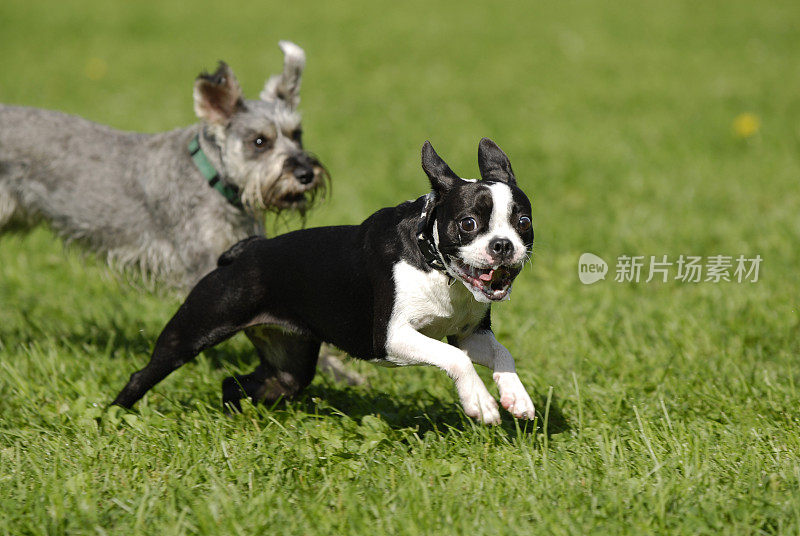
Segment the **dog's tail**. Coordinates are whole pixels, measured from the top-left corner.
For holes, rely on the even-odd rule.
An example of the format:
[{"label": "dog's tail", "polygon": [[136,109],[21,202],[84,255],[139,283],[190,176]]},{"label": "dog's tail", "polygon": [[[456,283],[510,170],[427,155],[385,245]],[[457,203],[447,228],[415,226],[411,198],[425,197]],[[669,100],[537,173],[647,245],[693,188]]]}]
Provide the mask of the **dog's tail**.
[{"label": "dog's tail", "polygon": [[264,237],[256,236],[251,236],[240,241],[235,244],[218,258],[217,263],[218,267],[230,265],[236,260],[248,244],[252,241]]}]

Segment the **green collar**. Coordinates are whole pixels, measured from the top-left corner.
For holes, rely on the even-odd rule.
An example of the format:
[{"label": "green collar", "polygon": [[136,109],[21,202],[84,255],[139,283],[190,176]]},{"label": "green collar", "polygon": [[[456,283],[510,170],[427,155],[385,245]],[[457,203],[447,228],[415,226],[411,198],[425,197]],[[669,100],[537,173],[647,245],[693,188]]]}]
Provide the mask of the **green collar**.
[{"label": "green collar", "polygon": [[188,148],[190,154],[195,165],[208,182],[210,186],[219,192],[229,203],[241,210],[242,206],[238,188],[233,185],[224,183],[219,174],[200,147],[199,138],[199,134],[196,134],[189,143]]}]

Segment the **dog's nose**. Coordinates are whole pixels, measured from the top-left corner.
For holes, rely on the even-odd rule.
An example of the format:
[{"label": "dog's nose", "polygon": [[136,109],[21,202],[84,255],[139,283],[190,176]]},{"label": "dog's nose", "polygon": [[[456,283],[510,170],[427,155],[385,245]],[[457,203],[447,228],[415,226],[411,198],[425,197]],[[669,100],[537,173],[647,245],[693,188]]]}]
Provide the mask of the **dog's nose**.
[{"label": "dog's nose", "polygon": [[301,167],[297,167],[293,169],[293,174],[297,179],[300,183],[306,185],[310,183],[314,180],[314,172],[313,168]]},{"label": "dog's nose", "polygon": [[513,254],[514,248],[513,244],[508,238],[493,238],[488,245],[489,254],[498,258],[503,259],[509,258]]}]

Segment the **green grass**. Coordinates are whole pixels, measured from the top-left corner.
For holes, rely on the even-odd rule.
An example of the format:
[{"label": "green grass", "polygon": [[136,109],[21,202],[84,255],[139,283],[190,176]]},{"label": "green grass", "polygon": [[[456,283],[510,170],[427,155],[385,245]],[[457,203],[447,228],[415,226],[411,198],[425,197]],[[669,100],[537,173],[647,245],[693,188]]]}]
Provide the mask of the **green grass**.
[{"label": "green grass", "polygon": [[[521,184],[533,199],[537,241],[533,265],[520,276],[511,302],[494,309],[498,337],[512,352],[541,412],[536,428],[509,419],[496,429],[474,425],[460,413],[451,383],[439,370],[355,367],[369,376],[371,387],[345,388],[319,376],[303,399],[274,408],[246,407],[243,415],[226,416],[219,407],[219,383],[228,374],[252,368],[253,353],[244,340],[234,339],[173,374],[130,413],[102,410],[135,370],[146,362],[152,343],[179,302],[126,284],[94,259],[64,248],[47,230],[0,237],[0,534],[644,534],[797,534],[800,530],[800,338],[798,310],[800,252],[800,68],[799,8],[796,1],[605,2],[376,3],[246,2],[73,2],[4,0],[0,5],[0,101],[64,110],[124,129],[156,132],[192,122],[191,83],[197,72],[223,58],[234,68],[247,94],[255,96],[268,74],[281,68],[277,40],[289,37],[305,47],[309,60],[302,94],[306,142],[333,172],[333,197],[310,217],[310,225],[359,222],[377,208],[418,196],[427,188],[417,152],[427,138],[460,174],[474,177],[479,137],[491,136],[509,153]],[[765,258],[758,284],[619,284],[611,279],[586,287],[577,280],[577,257],[588,250],[612,263],[618,255],[756,255]],[[762,126],[753,138],[737,139],[731,125],[741,112],[757,114]]]}]

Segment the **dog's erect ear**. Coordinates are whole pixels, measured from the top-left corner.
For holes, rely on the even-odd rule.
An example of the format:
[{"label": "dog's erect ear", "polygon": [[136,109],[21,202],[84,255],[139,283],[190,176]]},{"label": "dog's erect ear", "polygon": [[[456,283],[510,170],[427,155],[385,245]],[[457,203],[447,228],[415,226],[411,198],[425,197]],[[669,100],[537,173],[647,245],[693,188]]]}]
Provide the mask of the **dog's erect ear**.
[{"label": "dog's erect ear", "polygon": [[292,110],[297,107],[300,101],[299,93],[302,75],[305,64],[305,54],[302,48],[292,42],[283,40],[278,43],[285,56],[283,72],[279,75],[275,75],[269,78],[264,88],[260,94],[261,99],[268,102],[283,100]]},{"label": "dog's erect ear", "polygon": [[509,184],[516,184],[516,180],[508,157],[493,141],[488,138],[482,138],[479,144],[478,153],[478,163],[482,180],[503,182]]},{"label": "dog's erect ear", "polygon": [[194,98],[194,109],[197,116],[211,124],[226,126],[237,108],[242,105],[242,91],[233,72],[225,62],[220,61],[217,69],[212,75],[205,72],[201,73],[195,81],[193,94]]},{"label": "dog's erect ear", "polygon": [[460,179],[436,152],[430,142],[426,141],[422,148],[421,154],[422,168],[428,176],[432,187],[435,192],[450,190]]}]

